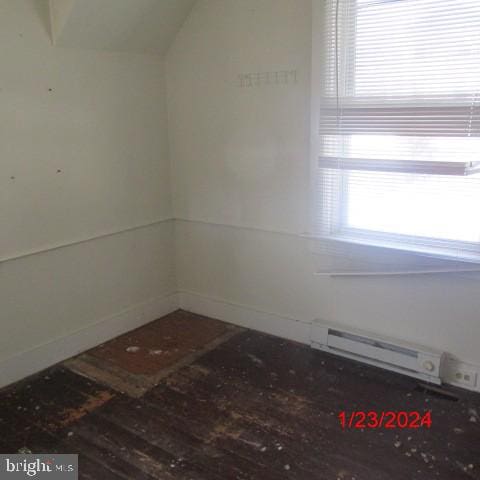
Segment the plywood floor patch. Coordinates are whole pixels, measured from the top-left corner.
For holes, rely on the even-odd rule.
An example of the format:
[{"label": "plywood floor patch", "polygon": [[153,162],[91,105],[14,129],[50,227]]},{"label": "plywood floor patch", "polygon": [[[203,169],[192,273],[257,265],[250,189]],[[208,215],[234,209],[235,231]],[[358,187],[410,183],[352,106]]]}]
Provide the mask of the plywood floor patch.
[{"label": "plywood floor patch", "polygon": [[65,365],[73,371],[133,397],[138,398],[168,375],[180,368],[193,362],[200,356],[244,330],[214,319],[198,316],[182,311],[177,311],[145,326],[116,338],[79,356],[67,361]]}]

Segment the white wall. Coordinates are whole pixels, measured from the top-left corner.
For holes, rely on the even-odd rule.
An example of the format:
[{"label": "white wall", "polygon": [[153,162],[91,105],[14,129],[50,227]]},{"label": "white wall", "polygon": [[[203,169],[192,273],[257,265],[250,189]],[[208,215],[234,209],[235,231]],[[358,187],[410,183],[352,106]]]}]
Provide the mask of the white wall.
[{"label": "white wall", "polygon": [[[304,230],[308,208],[307,198],[309,118],[310,8],[310,1],[278,0],[242,0],[199,0],[167,56],[170,111],[169,125],[174,177],[174,210],[177,217],[247,226],[256,226],[272,230],[299,232]],[[279,71],[297,69],[298,84],[243,88],[239,87],[238,75],[242,73]]]},{"label": "white wall", "polygon": [[183,23],[196,0],[50,0],[54,21],[55,28],[54,43],[59,46],[124,52],[165,54],[179,28]]},{"label": "white wall", "polygon": [[[309,126],[311,31],[311,0],[199,0],[169,53],[167,60],[170,146],[174,180],[173,191],[175,216],[184,220],[176,222],[177,272],[180,291],[192,293],[191,302],[204,306],[211,300],[276,314],[281,318],[309,321],[321,318],[442,349],[464,360],[480,363],[479,281],[458,276],[426,276],[391,278],[331,279],[313,276],[314,268],[308,245],[301,235],[307,228],[309,180]],[[286,70],[298,70],[298,84],[239,88],[237,78],[238,73]],[[291,328],[303,329],[301,322]]]},{"label": "white wall", "polygon": [[[88,327],[98,333],[98,324],[107,319],[111,320],[110,336],[164,314],[161,300],[176,290],[173,262],[173,225],[171,219],[170,189],[163,61],[159,56],[117,54],[54,48],[49,35],[47,2],[39,0],[0,0],[0,334],[0,385],[16,377],[5,373],[8,365],[23,363],[16,355],[34,350],[48,342],[59,340]],[[74,348],[65,349],[65,356],[104,340],[94,334],[78,340]],[[17,373],[23,375],[48,364],[48,356],[28,365]],[[143,225],[150,225],[94,240],[99,236]],[[118,314],[122,319],[120,323],[113,321]],[[42,250],[68,245],[48,252]],[[152,312],[152,302],[159,307]],[[125,311],[131,312],[125,321]]]},{"label": "white wall", "polygon": [[[169,52],[167,70],[171,173],[169,169],[163,62],[156,56],[116,54],[51,47],[46,2],[39,0],[0,0],[0,259],[0,364],[0,386],[175,309],[178,289],[182,306],[306,342],[309,322],[318,317],[443,349],[462,359],[480,363],[478,310],[480,305],[478,280],[443,276],[376,279],[336,279],[313,277],[314,263],[303,233],[308,230],[311,20],[311,0],[199,0]],[[297,82],[240,88],[238,74],[296,70]],[[170,203],[169,174],[173,179],[173,214]]]},{"label": "white wall", "polygon": [[168,154],[163,61],[159,56],[100,53],[53,47],[45,25],[38,16],[45,12],[39,8],[46,3],[38,0],[2,1],[0,5],[0,151],[2,166],[0,202],[0,221],[3,229],[0,238],[0,259],[6,258],[171,217]]}]

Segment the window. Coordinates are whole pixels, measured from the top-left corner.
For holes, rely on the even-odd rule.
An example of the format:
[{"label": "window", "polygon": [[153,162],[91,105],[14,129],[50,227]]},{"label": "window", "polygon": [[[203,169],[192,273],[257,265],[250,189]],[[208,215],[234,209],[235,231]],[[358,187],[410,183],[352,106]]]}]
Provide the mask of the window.
[{"label": "window", "polygon": [[320,0],[324,9],[322,46],[314,45],[314,52],[322,56],[323,75],[320,80],[317,181],[316,226],[320,236],[343,241],[401,249],[446,258],[478,262],[480,257],[480,2],[476,0]]}]

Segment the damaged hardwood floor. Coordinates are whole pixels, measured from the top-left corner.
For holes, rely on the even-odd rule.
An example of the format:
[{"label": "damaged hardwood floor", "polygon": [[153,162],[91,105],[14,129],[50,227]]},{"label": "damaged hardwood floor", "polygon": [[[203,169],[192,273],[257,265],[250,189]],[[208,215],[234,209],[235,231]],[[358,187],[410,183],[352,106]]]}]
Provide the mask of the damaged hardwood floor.
[{"label": "damaged hardwood floor", "polygon": [[[0,452],[5,453],[28,452],[41,453],[79,453],[81,479],[196,479],[406,480],[425,479],[460,480],[480,479],[480,395],[451,388],[449,398],[421,388],[414,380],[316,351],[304,346],[252,331],[245,331],[217,321],[179,311],[0,392]],[[338,417],[340,411],[431,411],[432,428],[404,429],[341,429]]]}]

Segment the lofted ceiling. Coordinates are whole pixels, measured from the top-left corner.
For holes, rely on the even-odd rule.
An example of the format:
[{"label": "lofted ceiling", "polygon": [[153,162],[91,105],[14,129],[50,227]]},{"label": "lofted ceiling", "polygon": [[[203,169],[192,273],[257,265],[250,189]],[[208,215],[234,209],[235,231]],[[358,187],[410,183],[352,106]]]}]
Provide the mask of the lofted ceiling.
[{"label": "lofted ceiling", "polygon": [[195,0],[50,0],[50,12],[52,36],[55,45],[63,47],[92,49],[118,52],[149,53],[162,55],[166,53],[173,39],[192,9]]}]

